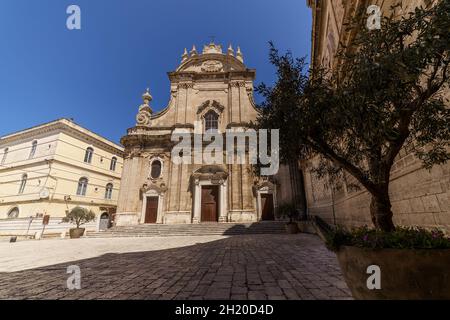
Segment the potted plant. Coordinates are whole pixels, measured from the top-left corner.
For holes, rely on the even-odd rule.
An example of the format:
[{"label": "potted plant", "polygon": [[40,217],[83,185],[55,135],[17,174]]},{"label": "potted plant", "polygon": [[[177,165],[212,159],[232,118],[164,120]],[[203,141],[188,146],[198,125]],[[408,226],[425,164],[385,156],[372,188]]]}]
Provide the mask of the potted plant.
[{"label": "potted plant", "polygon": [[78,206],[74,208],[69,212],[68,212],[65,218],[63,218],[63,222],[67,222],[75,224],[77,228],[71,228],[69,232],[71,239],[75,239],[79,238],[84,235],[85,228],[80,228],[80,226],[91,221],[95,220],[95,214],[90,210]]},{"label": "potted plant", "polygon": [[299,219],[299,221],[297,221],[297,225],[299,230],[299,232],[304,233],[316,234],[316,232],[312,223],[308,218],[306,215],[301,215]]},{"label": "potted plant", "polygon": [[294,220],[296,219],[298,215],[296,207],[293,204],[289,203],[284,203],[279,206],[278,207],[276,211],[277,217],[280,219],[288,219],[288,222],[286,222],[286,229],[287,233],[291,234],[295,234],[299,232],[299,230],[297,224]]},{"label": "potted plant", "polygon": [[[443,232],[436,229],[431,231],[416,227],[397,227],[395,231],[389,232],[363,227],[350,230],[339,227],[326,235],[326,244],[329,249],[336,252],[341,269],[354,298],[363,299],[450,299],[450,239],[445,236]],[[379,269],[379,288],[374,288],[370,285],[371,265]]]}]

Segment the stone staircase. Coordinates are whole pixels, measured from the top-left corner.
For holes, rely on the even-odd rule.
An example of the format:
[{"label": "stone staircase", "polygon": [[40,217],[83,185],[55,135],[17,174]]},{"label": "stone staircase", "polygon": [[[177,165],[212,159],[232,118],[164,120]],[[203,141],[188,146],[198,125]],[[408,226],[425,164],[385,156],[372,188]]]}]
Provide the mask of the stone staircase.
[{"label": "stone staircase", "polygon": [[234,235],[257,234],[282,234],[286,233],[285,222],[257,222],[255,223],[212,223],[190,224],[166,225],[161,224],[145,225],[114,227],[106,231],[92,232],[87,232],[86,237],[91,238],[126,237],[155,237],[178,236],[191,236],[214,235]]}]

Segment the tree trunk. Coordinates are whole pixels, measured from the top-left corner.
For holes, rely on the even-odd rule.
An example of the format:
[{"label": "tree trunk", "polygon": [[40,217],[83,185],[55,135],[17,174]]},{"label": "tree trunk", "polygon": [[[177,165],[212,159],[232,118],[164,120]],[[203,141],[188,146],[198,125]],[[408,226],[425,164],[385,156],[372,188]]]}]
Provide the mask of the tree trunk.
[{"label": "tree trunk", "polygon": [[393,214],[391,208],[390,198],[386,187],[384,191],[376,194],[372,194],[372,197],[370,207],[371,218],[373,223],[376,228],[387,232],[394,231],[395,227],[392,220]]}]

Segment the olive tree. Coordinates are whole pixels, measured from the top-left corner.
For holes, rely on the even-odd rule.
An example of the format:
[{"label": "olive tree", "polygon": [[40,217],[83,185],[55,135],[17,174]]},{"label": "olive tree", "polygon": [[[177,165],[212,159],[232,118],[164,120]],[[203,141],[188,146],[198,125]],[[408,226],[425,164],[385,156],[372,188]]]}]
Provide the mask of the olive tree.
[{"label": "olive tree", "polygon": [[450,0],[442,0],[437,5],[427,8],[420,7],[401,17],[383,17],[380,30],[367,30],[362,11],[347,27],[347,32],[352,32],[355,36],[348,47],[341,45],[336,57],[340,66],[332,71],[316,65],[308,74],[307,65],[304,58],[294,58],[290,52],[282,55],[270,44],[270,61],[277,69],[277,82],[271,87],[261,84],[256,89],[263,96],[264,102],[260,104],[261,112],[257,125],[263,128],[280,128],[280,152],[283,159],[319,157],[320,163],[315,169],[320,176],[336,177],[344,170],[355,178],[371,195],[370,212],[374,226],[385,231],[395,230],[389,193],[390,173],[395,160],[401,149],[405,147],[423,161],[424,167],[429,168],[436,164],[442,164],[449,160],[450,114],[446,97],[449,85],[450,41]]},{"label": "olive tree", "polygon": [[67,222],[75,224],[78,229],[82,225],[88,223],[95,220],[95,213],[92,211],[78,206],[69,211],[62,220],[63,222]]}]

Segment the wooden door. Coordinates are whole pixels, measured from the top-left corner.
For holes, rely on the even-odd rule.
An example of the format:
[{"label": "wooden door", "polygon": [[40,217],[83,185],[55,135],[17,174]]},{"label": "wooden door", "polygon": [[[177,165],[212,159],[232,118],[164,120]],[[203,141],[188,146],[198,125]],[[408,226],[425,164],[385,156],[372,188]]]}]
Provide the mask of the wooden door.
[{"label": "wooden door", "polygon": [[158,202],[158,197],[147,197],[146,205],[145,222],[147,224],[152,224],[157,222]]},{"label": "wooden door", "polygon": [[273,221],[274,219],[274,214],[273,195],[271,194],[261,194],[261,204],[262,214],[261,219],[264,221]]},{"label": "wooden door", "polygon": [[202,186],[201,207],[201,222],[218,222],[218,186]]}]

